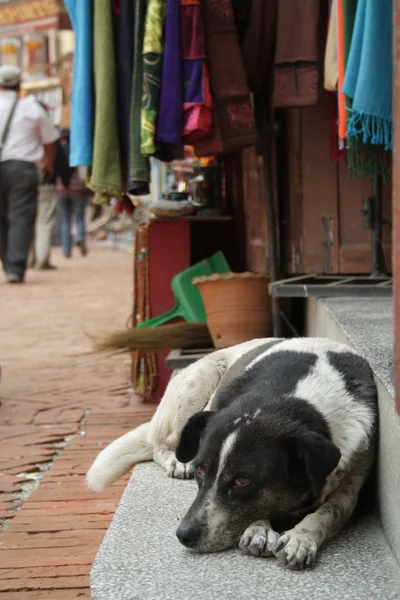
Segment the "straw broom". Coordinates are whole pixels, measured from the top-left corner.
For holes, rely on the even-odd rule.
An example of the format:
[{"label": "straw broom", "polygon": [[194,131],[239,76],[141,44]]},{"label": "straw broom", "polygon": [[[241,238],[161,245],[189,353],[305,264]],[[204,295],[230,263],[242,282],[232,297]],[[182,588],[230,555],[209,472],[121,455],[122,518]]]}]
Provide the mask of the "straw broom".
[{"label": "straw broom", "polygon": [[105,336],[93,339],[95,353],[119,353],[130,352],[139,350],[149,352],[167,349],[194,348],[203,348],[212,347],[212,340],[207,325],[203,323],[189,323],[185,322],[156,327],[158,328],[145,327],[138,329],[129,329],[116,331]]}]

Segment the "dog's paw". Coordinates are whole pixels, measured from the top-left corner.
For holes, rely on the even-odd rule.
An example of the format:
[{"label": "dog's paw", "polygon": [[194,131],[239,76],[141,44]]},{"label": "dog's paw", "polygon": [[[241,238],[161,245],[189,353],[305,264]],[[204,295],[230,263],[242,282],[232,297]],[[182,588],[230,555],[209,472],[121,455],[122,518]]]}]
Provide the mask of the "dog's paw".
[{"label": "dog's paw", "polygon": [[253,523],[246,529],[239,542],[239,547],[243,552],[251,554],[254,556],[268,557],[273,556],[273,548],[279,538],[279,534],[272,530],[270,523],[267,521],[262,520]]},{"label": "dog's paw", "polygon": [[175,458],[168,462],[167,469],[167,473],[168,477],[178,479],[192,479],[194,476],[194,469],[191,463],[184,464],[180,462]]},{"label": "dog's paw", "polygon": [[318,548],[317,543],[312,539],[311,534],[299,532],[294,529],[290,531],[283,533],[276,542],[273,548],[273,552],[277,558],[283,565],[295,570],[300,570],[314,566],[316,559]]}]

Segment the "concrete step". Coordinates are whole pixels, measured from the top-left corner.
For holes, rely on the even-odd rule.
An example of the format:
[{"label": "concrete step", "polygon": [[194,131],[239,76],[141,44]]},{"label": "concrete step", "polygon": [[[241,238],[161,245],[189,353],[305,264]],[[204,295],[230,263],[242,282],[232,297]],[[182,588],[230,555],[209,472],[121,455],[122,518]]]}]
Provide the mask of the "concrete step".
[{"label": "concrete step", "polygon": [[238,550],[206,555],[193,554],[180,545],[175,535],[178,524],[195,496],[196,482],[170,480],[161,468],[151,463],[136,467],[93,565],[91,576],[92,600],[238,600],[252,598],[278,598],[284,600],[303,598],[310,600],[400,600],[400,570],[385,539],[377,516],[373,514],[356,516],[343,532],[321,549],[317,566],[311,571],[293,572],[280,566],[274,558],[255,558],[244,555]]},{"label": "concrete step", "polygon": [[400,564],[400,475],[399,460],[400,438],[400,417],[395,408],[392,374],[393,350],[393,300],[389,298],[349,298],[311,299],[307,300],[307,334],[311,336],[322,336],[350,344],[368,360],[374,372],[378,390],[379,416],[378,480],[377,499],[381,524],[386,537],[399,564]]}]

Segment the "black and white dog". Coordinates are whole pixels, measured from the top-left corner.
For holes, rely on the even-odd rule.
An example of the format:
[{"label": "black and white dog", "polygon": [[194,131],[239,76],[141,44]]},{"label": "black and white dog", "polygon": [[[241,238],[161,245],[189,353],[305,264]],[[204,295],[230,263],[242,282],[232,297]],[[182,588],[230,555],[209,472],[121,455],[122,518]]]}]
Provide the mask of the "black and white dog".
[{"label": "black and white dog", "polygon": [[[259,339],[212,353],[179,373],[172,379],[152,420],[113,442],[98,456],[87,475],[88,486],[95,491],[102,490],[139,462],[153,459],[166,469],[169,476],[177,478],[197,477],[198,494],[179,526],[177,535],[181,543],[197,552],[214,552],[239,545],[243,551],[256,556],[275,556],[289,567],[300,569],[314,565],[318,549],[325,540],[335,535],[351,515],[374,459],[377,424],[376,389],[372,372],[367,362],[349,347],[326,339],[303,338],[291,340]],[[282,524],[289,521],[292,525],[282,531]]]}]

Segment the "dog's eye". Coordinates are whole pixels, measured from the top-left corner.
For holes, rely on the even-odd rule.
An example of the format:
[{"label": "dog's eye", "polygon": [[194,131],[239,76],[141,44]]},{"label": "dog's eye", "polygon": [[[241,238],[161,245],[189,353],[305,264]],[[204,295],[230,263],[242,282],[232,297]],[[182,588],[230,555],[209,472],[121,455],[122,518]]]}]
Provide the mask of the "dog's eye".
[{"label": "dog's eye", "polygon": [[205,475],[205,468],[203,466],[199,465],[196,469],[197,473],[200,477],[204,477]]},{"label": "dog's eye", "polygon": [[245,486],[250,483],[250,479],[242,477],[238,477],[234,482],[235,485],[241,487]]}]

